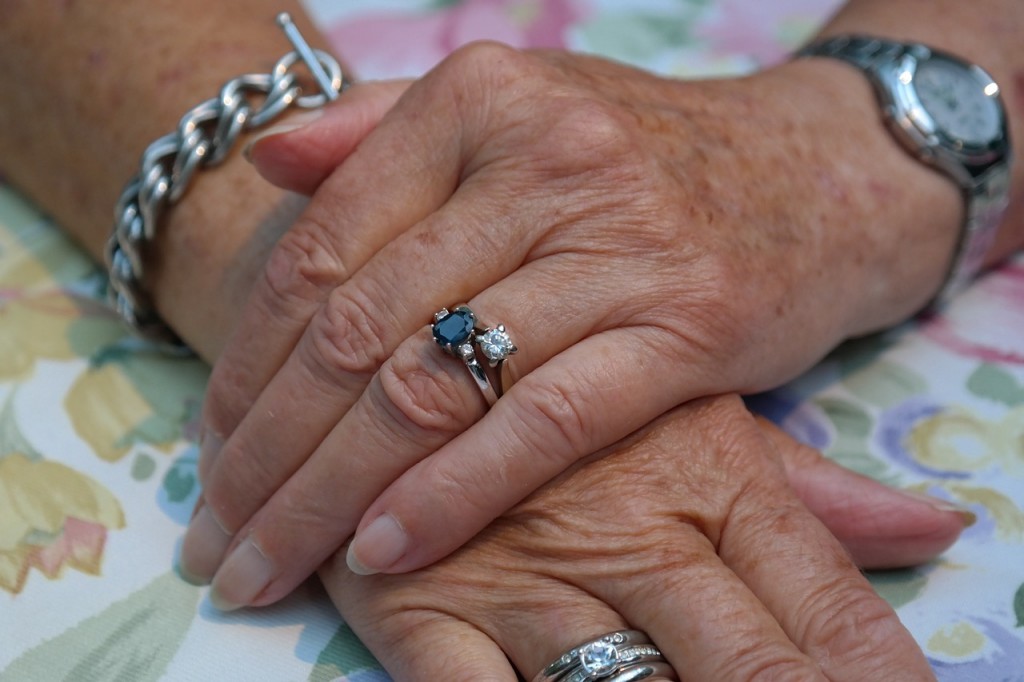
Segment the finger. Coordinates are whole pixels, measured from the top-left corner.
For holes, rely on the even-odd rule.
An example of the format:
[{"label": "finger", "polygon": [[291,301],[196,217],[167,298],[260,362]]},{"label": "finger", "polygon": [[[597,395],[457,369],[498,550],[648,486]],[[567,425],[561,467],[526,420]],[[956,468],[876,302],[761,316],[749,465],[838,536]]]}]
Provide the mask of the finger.
[{"label": "finger", "polygon": [[362,627],[358,614],[346,618],[363,642],[394,680],[414,682],[435,682],[439,680],[484,680],[498,682],[516,682],[518,678],[507,657],[492,639],[470,624],[450,616],[418,611],[392,614],[386,621]]},{"label": "finger", "polygon": [[317,115],[298,126],[291,120],[255,136],[246,149],[246,155],[262,177],[280,188],[307,195],[312,195],[374,128],[411,84],[410,80],[360,82],[348,87],[338,102],[316,111]]},{"label": "finger", "polygon": [[783,482],[767,474],[754,481],[736,503],[722,527],[718,548],[720,557],[761,600],[797,646],[820,665],[829,680],[900,679],[934,679],[927,661],[890,606],[877,595],[835,538],[790,493]]},{"label": "finger", "polygon": [[862,569],[896,568],[921,564],[935,558],[955,542],[964,528],[975,521],[972,513],[939,499],[891,488],[847,469],[824,457],[816,450],[798,442],[766,419],[758,419],[761,429],[781,455],[791,487],[808,508],[837,538],[851,554],[855,563]]},{"label": "finger", "polygon": [[[676,390],[678,385],[697,395],[705,389],[703,378],[681,359],[652,349],[669,347],[664,330],[645,328],[616,328],[584,339],[521,379],[481,420],[410,469],[387,488],[365,512],[350,548],[350,564],[360,571],[402,572],[419,568],[448,554],[525,496],[573,465],[576,461],[621,439],[641,425],[689,398]],[[658,390],[658,378],[673,377]]]},{"label": "finger", "polygon": [[634,568],[646,578],[642,583],[615,578],[596,588],[598,595],[607,600],[631,623],[640,623],[675,669],[682,680],[742,680],[765,679],[794,680],[826,680],[818,666],[791,641],[772,614],[750,589],[722,563],[711,543],[692,526],[684,526],[680,537],[651,554],[648,565]]}]

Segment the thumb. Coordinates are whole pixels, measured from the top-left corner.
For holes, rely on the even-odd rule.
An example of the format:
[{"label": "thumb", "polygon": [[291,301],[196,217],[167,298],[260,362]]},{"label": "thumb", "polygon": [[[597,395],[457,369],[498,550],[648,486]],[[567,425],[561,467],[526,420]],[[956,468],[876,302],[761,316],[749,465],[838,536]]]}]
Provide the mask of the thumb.
[{"label": "thumb", "polygon": [[266,180],[279,187],[305,195],[311,195],[328,175],[347,158],[363,139],[372,131],[413,81],[407,80],[361,82],[347,88],[337,101],[324,108],[295,114],[255,135],[243,150],[246,157]]},{"label": "thumb", "polygon": [[889,487],[847,469],[826,458],[815,449],[799,443],[770,422],[758,417],[759,426],[780,453],[790,484],[805,505],[845,546],[859,567],[866,569],[896,568],[924,563],[936,557],[956,541],[963,529],[974,523],[975,517],[970,511],[937,498]]}]

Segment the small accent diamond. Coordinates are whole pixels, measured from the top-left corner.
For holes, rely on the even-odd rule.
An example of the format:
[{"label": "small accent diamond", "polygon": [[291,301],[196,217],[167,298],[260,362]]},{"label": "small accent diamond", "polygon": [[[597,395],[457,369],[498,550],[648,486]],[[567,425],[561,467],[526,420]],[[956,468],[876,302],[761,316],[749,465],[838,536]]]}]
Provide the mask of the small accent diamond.
[{"label": "small accent diamond", "polygon": [[480,338],[480,348],[483,353],[490,361],[495,362],[502,361],[508,358],[514,351],[514,346],[509,335],[500,325],[498,328],[490,329],[485,332]]},{"label": "small accent diamond", "polygon": [[619,657],[618,651],[615,645],[602,641],[597,641],[588,645],[580,652],[579,659],[582,667],[589,675],[600,676],[612,673],[618,665]]}]

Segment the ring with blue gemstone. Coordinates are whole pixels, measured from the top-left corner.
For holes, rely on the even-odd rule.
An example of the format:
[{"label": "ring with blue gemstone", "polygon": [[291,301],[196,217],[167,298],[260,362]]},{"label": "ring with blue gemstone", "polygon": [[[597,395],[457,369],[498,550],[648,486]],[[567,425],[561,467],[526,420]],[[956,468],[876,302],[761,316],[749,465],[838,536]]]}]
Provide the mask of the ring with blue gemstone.
[{"label": "ring with blue gemstone", "polygon": [[[443,308],[434,315],[432,330],[434,340],[445,352],[462,360],[491,407],[503,393],[502,369],[506,360],[518,350],[503,324],[492,327],[480,327],[474,312],[467,305],[458,305],[451,309]],[[486,359],[487,365],[496,376],[493,382],[486,367],[479,361],[478,352]]]}]

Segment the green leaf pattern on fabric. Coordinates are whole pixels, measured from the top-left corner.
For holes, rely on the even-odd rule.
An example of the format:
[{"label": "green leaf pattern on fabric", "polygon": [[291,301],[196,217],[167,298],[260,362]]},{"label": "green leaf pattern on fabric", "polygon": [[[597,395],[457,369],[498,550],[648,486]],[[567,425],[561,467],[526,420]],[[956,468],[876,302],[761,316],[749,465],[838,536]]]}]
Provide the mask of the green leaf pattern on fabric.
[{"label": "green leaf pattern on fabric", "polygon": [[318,656],[317,660],[308,678],[309,682],[332,682],[344,675],[350,675],[359,671],[380,669],[380,665],[347,625],[342,623],[338,630]]},{"label": "green leaf pattern on fabric", "polygon": [[1014,407],[1024,403],[1024,386],[1013,377],[1010,373],[998,366],[986,363],[981,363],[968,379],[967,387],[974,395],[992,400],[1010,407]]},{"label": "green leaf pattern on fabric", "polygon": [[893,476],[884,461],[870,454],[869,439],[873,429],[874,421],[870,413],[859,404],[846,399],[834,397],[824,397],[813,400],[822,410],[835,429],[835,438],[825,452],[827,456],[848,468],[881,481],[892,482]]},{"label": "green leaf pattern on fabric", "polygon": [[189,498],[198,484],[198,480],[195,473],[197,465],[195,459],[183,456],[174,462],[165,475],[162,482],[162,486],[169,500],[174,503],[179,503]]},{"label": "green leaf pattern on fabric", "polygon": [[707,6],[707,2],[677,2],[671,12],[612,12],[602,13],[582,26],[580,32],[585,43],[604,46],[606,56],[631,64],[642,64],[669,48],[675,49],[694,43],[693,23]]},{"label": "green leaf pattern on fabric", "polygon": [[912,397],[925,393],[928,387],[927,382],[918,374],[891,361],[878,360],[860,368],[846,377],[843,384],[848,391],[868,404],[884,409],[894,406]]},{"label": "green leaf pattern on fabric", "polygon": [[1013,610],[1016,617],[1016,628],[1024,627],[1024,584],[1021,584],[1014,595],[1013,604]]},{"label": "green leaf pattern on fabric", "polygon": [[927,574],[921,569],[906,569],[902,570],[878,571],[869,572],[867,576],[875,590],[895,608],[899,608],[911,602],[921,594],[927,583]]},{"label": "green leaf pattern on fabric", "polygon": [[161,679],[170,661],[179,648],[192,621],[199,598],[199,589],[186,583],[171,572],[154,580],[143,588],[58,636],[26,652],[0,673],[0,682],[18,682],[52,680],[64,680],[78,682],[147,682]]}]

